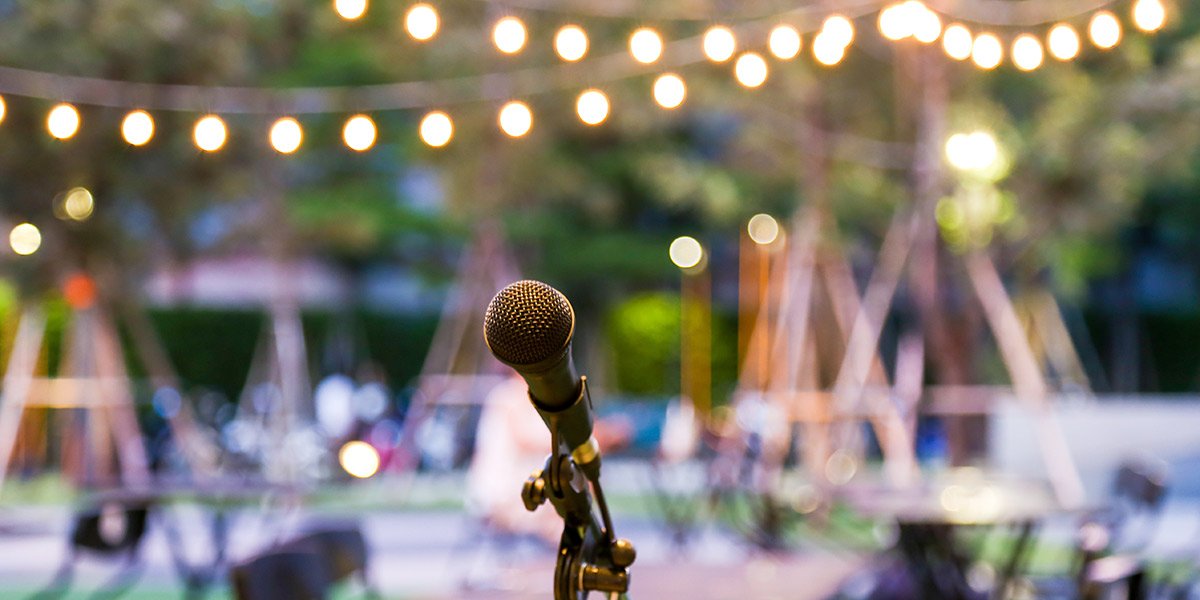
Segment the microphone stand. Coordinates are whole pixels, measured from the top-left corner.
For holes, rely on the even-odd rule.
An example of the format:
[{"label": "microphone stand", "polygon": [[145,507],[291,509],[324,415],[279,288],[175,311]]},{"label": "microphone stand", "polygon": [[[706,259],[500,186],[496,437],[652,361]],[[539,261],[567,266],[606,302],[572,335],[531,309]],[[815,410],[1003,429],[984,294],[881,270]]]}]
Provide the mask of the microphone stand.
[{"label": "microphone stand", "polygon": [[[631,542],[615,537],[610,513],[599,481],[598,468],[594,479],[589,479],[560,439],[555,413],[542,413],[552,421],[548,423],[552,436],[552,452],[542,469],[534,472],[523,485],[522,499],[526,508],[532,512],[548,500],[563,520],[564,527],[560,542],[554,577],[554,600],[585,600],[592,591],[605,593],[609,600],[628,599],[629,574],[627,569],[635,560],[636,552]],[[586,377],[581,377],[580,393],[574,403],[585,402],[591,406]],[[599,521],[592,505],[598,507],[600,515]]]}]

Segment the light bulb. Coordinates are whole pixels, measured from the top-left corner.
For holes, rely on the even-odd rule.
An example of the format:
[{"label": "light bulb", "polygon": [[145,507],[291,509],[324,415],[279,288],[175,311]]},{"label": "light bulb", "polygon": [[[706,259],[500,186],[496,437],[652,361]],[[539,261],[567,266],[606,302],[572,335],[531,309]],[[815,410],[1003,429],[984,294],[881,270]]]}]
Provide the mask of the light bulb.
[{"label": "light bulb", "polygon": [[779,225],[776,219],[770,215],[764,213],[760,213],[753,216],[749,221],[747,227],[747,231],[749,236],[753,242],[759,245],[769,245],[775,242],[778,236],[780,230]]},{"label": "light bulb", "polygon": [[61,211],[57,211],[59,217],[77,221],[83,221],[89,218],[93,214],[95,205],[94,198],[90,191],[82,187],[75,187],[62,196]]},{"label": "light bulb", "polygon": [[143,110],[135,110],[130,112],[123,118],[121,126],[121,131],[123,139],[129,144],[133,146],[142,146],[148,143],[153,137],[155,130],[155,125],[153,119],[149,113]]},{"label": "light bulb", "polygon": [[735,64],[735,76],[739,83],[748,88],[755,88],[759,87],[766,81],[768,74],[768,67],[766,62],[761,55],[753,52],[748,52],[740,55]]},{"label": "light bulb", "polygon": [[586,32],[580,27],[576,25],[566,25],[557,31],[554,42],[556,53],[564,60],[570,62],[578,61],[586,55],[589,45],[589,41]]},{"label": "light bulb", "polygon": [[1092,18],[1089,24],[1089,36],[1094,44],[1100,49],[1111,49],[1119,43],[1121,38],[1121,26],[1114,14],[1108,11],[1098,11]]},{"label": "light bulb", "polygon": [[942,23],[940,18],[937,13],[929,9],[921,2],[914,0],[910,0],[913,4],[912,10],[914,14],[913,37],[919,42],[925,44],[930,44],[936,41],[942,35]]},{"label": "light bulb", "polygon": [[795,58],[801,50],[802,42],[800,34],[796,28],[789,25],[778,25],[771,30],[768,39],[768,46],[771,53],[777,58],[783,60],[789,60]]},{"label": "light bulb", "polygon": [[1050,54],[1058,60],[1067,61],[1074,59],[1080,53],[1081,43],[1079,35],[1069,24],[1061,23],[1054,26],[1048,34],[1048,45]]},{"label": "light bulb", "polygon": [[345,123],[343,129],[343,140],[346,146],[357,152],[364,152],[368,150],[375,144],[377,137],[377,129],[375,123],[368,115],[358,114],[348,119]]},{"label": "light bulb", "polygon": [[269,140],[272,147],[281,154],[292,154],[301,146],[303,138],[303,131],[299,122],[294,117],[284,117],[275,121],[269,131]]},{"label": "light bulb", "polygon": [[433,111],[424,116],[419,126],[419,134],[424,143],[435,148],[441,148],[448,144],[453,135],[453,122],[445,112],[439,111]]},{"label": "light bulb", "polygon": [[527,32],[523,22],[512,16],[500,19],[493,28],[493,41],[497,49],[506,54],[514,54],[520,51],[524,47],[527,40]]},{"label": "light bulb", "polygon": [[355,20],[361,18],[365,13],[367,9],[367,0],[334,0],[334,6],[335,10],[340,17],[346,20]]},{"label": "light bulb", "polygon": [[630,38],[629,45],[630,51],[635,60],[643,64],[649,64],[658,60],[661,56],[663,51],[664,45],[662,38],[656,31],[650,28],[640,28],[633,33]]},{"label": "light bulb", "polygon": [[609,101],[606,95],[598,90],[592,89],[584,92],[578,97],[576,105],[576,110],[579,117],[585,124],[592,125],[597,125],[603,122],[607,118],[610,108]]},{"label": "light bulb", "polygon": [[971,32],[964,26],[960,24],[956,24],[948,26],[943,35],[943,48],[947,55],[953,59],[962,61],[971,57],[973,44],[973,38]]},{"label": "light bulb", "polygon": [[839,45],[844,48],[848,46],[853,42],[855,35],[854,27],[851,21],[844,16],[836,14],[826,18],[822,25],[821,33],[827,35],[829,43]]},{"label": "light bulb", "polygon": [[0,122],[4,122],[3,121],[6,115],[6,103],[3,97],[0,95]]},{"label": "light bulb", "polygon": [[690,269],[695,267],[700,264],[703,259],[704,255],[703,249],[700,243],[694,238],[690,236],[681,236],[672,241],[669,247],[669,256],[674,265],[682,269]]},{"label": "light bulb", "polygon": [[228,133],[225,123],[221,118],[215,115],[206,115],[196,122],[193,129],[193,139],[196,146],[204,152],[215,152],[221,149],[226,142]]},{"label": "light bulb", "polygon": [[435,8],[425,3],[419,3],[412,6],[407,12],[405,18],[405,27],[410,36],[419,41],[426,41],[431,39],[437,34],[440,25],[439,16]]},{"label": "light bulb", "polygon": [[994,69],[1001,63],[1003,56],[1003,47],[999,39],[994,34],[988,33],[982,33],[975,38],[972,48],[972,58],[974,62],[979,68],[987,70]]},{"label": "light bulb", "polygon": [[732,31],[727,26],[715,25],[706,31],[702,39],[702,48],[705,55],[712,62],[721,63],[730,59],[736,50],[736,39]]},{"label": "light bulb", "polygon": [[14,253],[23,256],[33,255],[40,247],[42,242],[42,237],[40,231],[35,225],[26,222],[17,225],[10,231],[9,238],[10,246]]},{"label": "light bulb", "polygon": [[510,101],[502,107],[498,115],[499,124],[503,132],[511,137],[517,138],[525,135],[531,130],[533,122],[533,115],[528,105],[519,101]]},{"label": "light bulb", "polygon": [[52,108],[47,117],[47,126],[48,130],[53,137],[57,139],[64,140],[71,138],[77,133],[81,122],[80,116],[77,110],[73,105],[66,103],[60,103]]},{"label": "light bulb", "polygon": [[1022,34],[1017,37],[1012,46],[1012,58],[1013,62],[1018,69],[1025,71],[1031,71],[1041,66],[1044,60],[1044,52],[1041,42],[1034,36],[1030,34]]},{"label": "light bulb", "polygon": [[912,24],[907,15],[907,3],[889,5],[881,10],[878,17],[878,25],[881,35],[888,40],[897,41],[904,39],[912,35]]},{"label": "light bulb", "polygon": [[1133,20],[1136,27],[1145,32],[1153,32],[1162,28],[1165,23],[1165,8],[1161,0],[1137,0],[1133,6]]},{"label": "light bulb", "polygon": [[668,109],[674,109],[681,105],[684,101],[686,97],[686,86],[684,80],[677,75],[672,73],[668,73],[660,76],[656,79],[653,85],[653,95],[656,102],[659,106]]},{"label": "light bulb", "polygon": [[821,64],[827,66],[835,66],[845,57],[846,51],[846,46],[840,43],[840,40],[822,31],[813,39],[812,49],[814,58]]}]

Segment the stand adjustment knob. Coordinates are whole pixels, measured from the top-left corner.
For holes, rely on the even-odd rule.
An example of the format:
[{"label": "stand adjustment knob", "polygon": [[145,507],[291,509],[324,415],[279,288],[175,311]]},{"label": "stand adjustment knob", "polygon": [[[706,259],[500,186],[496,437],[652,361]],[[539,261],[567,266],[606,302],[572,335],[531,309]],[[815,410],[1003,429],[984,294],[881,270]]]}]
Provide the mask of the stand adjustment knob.
[{"label": "stand adjustment knob", "polygon": [[625,569],[632,565],[636,559],[636,550],[633,545],[629,540],[621,538],[614,541],[611,548],[613,565],[621,569]]},{"label": "stand adjustment knob", "polygon": [[532,512],[545,503],[547,498],[546,493],[546,486],[544,478],[542,477],[543,471],[539,470],[532,473],[523,485],[522,494],[522,498],[524,505],[528,511]]}]

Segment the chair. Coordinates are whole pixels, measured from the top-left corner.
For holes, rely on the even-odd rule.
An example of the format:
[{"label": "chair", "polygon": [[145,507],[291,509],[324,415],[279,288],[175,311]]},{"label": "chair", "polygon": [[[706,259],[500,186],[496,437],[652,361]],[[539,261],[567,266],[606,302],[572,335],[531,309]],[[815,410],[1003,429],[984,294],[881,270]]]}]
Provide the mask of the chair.
[{"label": "chair", "polygon": [[31,597],[37,599],[64,597],[74,575],[75,563],[85,554],[107,559],[123,559],[123,564],[111,580],[95,594],[99,597],[118,597],[132,585],[140,574],[139,550],[148,525],[149,502],[107,502],[87,507],[76,514],[70,536],[70,546],[64,561],[49,584]]},{"label": "chair", "polygon": [[331,528],[314,531],[283,544],[282,549],[315,554],[322,563],[322,568],[332,582],[341,582],[357,575],[364,588],[367,597],[376,598],[378,594],[372,586],[368,576],[368,549],[363,535],[356,525],[337,528]]},{"label": "chair", "polygon": [[233,567],[230,573],[231,585],[236,600],[324,600],[328,597],[333,580],[327,568],[327,562],[314,551],[294,548],[268,551]]}]

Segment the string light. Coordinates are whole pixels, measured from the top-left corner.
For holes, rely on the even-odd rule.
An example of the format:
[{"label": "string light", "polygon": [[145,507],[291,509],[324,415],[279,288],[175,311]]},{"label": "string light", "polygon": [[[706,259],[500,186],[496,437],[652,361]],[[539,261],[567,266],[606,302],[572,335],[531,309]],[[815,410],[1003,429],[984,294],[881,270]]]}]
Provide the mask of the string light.
[{"label": "string light", "polygon": [[929,9],[922,3],[916,0],[909,0],[912,6],[911,10],[914,15],[914,22],[912,30],[913,37],[919,42],[925,44],[930,44],[936,41],[942,35],[942,25],[941,20],[937,13]]},{"label": "string light", "polygon": [[802,42],[800,34],[795,27],[789,25],[781,24],[773,28],[770,33],[768,39],[768,46],[771,53],[777,58],[783,60],[789,60],[795,58],[801,50]]},{"label": "string light", "polygon": [[80,126],[80,116],[77,110],[73,105],[66,103],[60,103],[52,108],[47,117],[47,128],[50,134],[56,139],[65,140],[70,138],[76,134]]},{"label": "string light", "polygon": [[690,269],[696,267],[702,262],[704,253],[701,244],[694,238],[690,236],[680,236],[670,243],[668,254],[673,264],[682,269]]},{"label": "string light", "polygon": [[1044,60],[1044,53],[1042,45],[1038,39],[1034,36],[1026,33],[1018,36],[1013,43],[1012,48],[1012,59],[1015,66],[1022,71],[1031,71],[1041,66]]},{"label": "string light", "polygon": [[90,191],[82,187],[75,187],[62,196],[62,201],[56,208],[56,214],[59,218],[80,221],[86,220],[94,213],[94,198]]},{"label": "string light", "polygon": [[365,13],[367,9],[367,0],[334,0],[334,9],[340,17],[346,20],[356,20],[362,17]]},{"label": "string light", "polygon": [[10,231],[9,238],[10,246],[14,253],[23,256],[28,256],[33,254],[40,248],[42,241],[42,237],[39,229],[31,223],[26,222],[17,225]]},{"label": "string light", "polygon": [[964,26],[960,24],[954,24],[947,27],[943,35],[943,49],[950,58],[961,61],[966,60],[971,57],[973,44],[973,38],[971,32]]},{"label": "string light", "polygon": [[755,88],[759,87],[766,81],[768,74],[768,67],[766,62],[761,55],[753,52],[748,52],[740,55],[735,64],[735,76],[739,83],[748,88]]},{"label": "string light", "polygon": [[346,146],[357,152],[364,152],[373,146],[377,137],[377,129],[375,123],[368,115],[358,114],[348,119],[345,123],[343,129],[343,140]]},{"label": "string light", "polygon": [[1050,31],[1048,37],[1048,45],[1050,54],[1059,61],[1068,61],[1073,59],[1080,53],[1081,43],[1079,35],[1071,26],[1065,23],[1061,23],[1054,26]]},{"label": "string light", "polygon": [[348,474],[356,478],[365,479],[377,474],[381,461],[378,451],[371,445],[363,441],[353,440],[344,444],[339,451],[339,463]]},{"label": "string light", "polygon": [[820,33],[828,36],[828,43],[835,44],[841,46],[843,50],[853,42],[855,35],[854,27],[851,21],[844,16],[837,13],[826,18],[823,23]]},{"label": "string light", "polygon": [[721,63],[730,59],[736,51],[736,39],[732,31],[726,26],[717,25],[709,28],[702,37],[702,48],[705,55],[712,62]]},{"label": "string light", "polygon": [[686,97],[686,86],[684,80],[677,75],[672,73],[660,75],[653,84],[653,95],[657,104],[663,108],[668,109],[673,109],[679,107],[684,101]]},{"label": "string light", "polygon": [[405,27],[410,36],[419,41],[426,41],[431,39],[437,34],[440,25],[438,13],[434,7],[425,3],[418,3],[408,10],[405,17]]},{"label": "string light", "polygon": [[510,101],[503,106],[498,115],[499,125],[503,132],[511,137],[517,138],[525,135],[531,130],[533,122],[533,115],[528,105],[519,101]]},{"label": "string light", "polygon": [[298,150],[303,140],[303,130],[299,122],[294,117],[284,117],[275,121],[269,131],[269,140],[272,147],[281,154],[291,154]]},{"label": "string light", "polygon": [[586,32],[581,27],[572,24],[560,28],[556,34],[554,42],[556,52],[564,61],[574,62],[583,58],[587,53],[589,42]]},{"label": "string light", "polygon": [[597,125],[603,122],[607,118],[610,108],[609,101],[606,95],[600,91],[595,89],[591,89],[581,93],[577,100],[576,110],[579,117],[586,125]]},{"label": "string light", "polygon": [[1089,24],[1089,36],[1094,44],[1101,49],[1111,49],[1119,43],[1121,36],[1121,26],[1114,14],[1108,11],[1100,11],[1094,14]]},{"label": "string light", "polygon": [[846,50],[846,46],[826,32],[822,31],[813,39],[812,49],[814,58],[821,64],[827,66],[836,66],[845,56]]},{"label": "string light", "polygon": [[753,216],[749,221],[747,227],[748,234],[752,241],[756,244],[765,246],[774,243],[778,237],[780,230],[779,225],[776,219],[770,215],[764,213],[760,213]]},{"label": "string light", "polygon": [[155,130],[155,125],[153,119],[149,113],[143,110],[135,110],[130,112],[123,118],[121,126],[121,133],[124,140],[129,144],[133,146],[142,146],[148,143],[153,137]]},{"label": "string light", "polygon": [[6,104],[4,98],[0,95],[0,122],[4,122],[3,121],[6,115]]},{"label": "string light", "polygon": [[493,41],[497,49],[506,54],[514,54],[522,50],[527,40],[527,32],[525,26],[518,18],[509,16],[499,20],[493,28]]},{"label": "string light", "polygon": [[972,48],[972,58],[975,64],[980,68],[987,70],[994,69],[1001,63],[1003,56],[1003,47],[999,39],[994,34],[988,33],[983,33],[975,38]]},{"label": "string light", "polygon": [[1141,30],[1147,32],[1154,32],[1162,28],[1165,23],[1166,14],[1164,6],[1160,0],[1136,0],[1133,6],[1132,14],[1135,26]]},{"label": "string light", "polygon": [[439,111],[432,111],[424,116],[419,126],[419,133],[423,142],[432,147],[437,148],[445,147],[453,137],[453,122],[445,112]]},{"label": "string light", "polygon": [[664,45],[662,38],[654,29],[648,28],[640,28],[631,35],[629,45],[631,53],[635,60],[643,64],[650,64],[658,60],[661,56],[663,51]]},{"label": "string light", "polygon": [[890,41],[899,41],[912,35],[912,25],[908,18],[908,7],[907,3],[889,5],[881,10],[878,17],[878,25],[881,35]]}]

